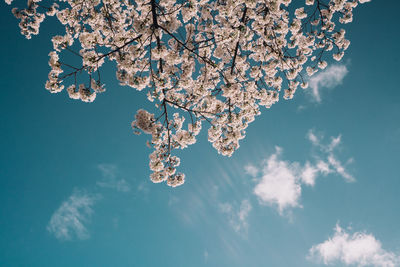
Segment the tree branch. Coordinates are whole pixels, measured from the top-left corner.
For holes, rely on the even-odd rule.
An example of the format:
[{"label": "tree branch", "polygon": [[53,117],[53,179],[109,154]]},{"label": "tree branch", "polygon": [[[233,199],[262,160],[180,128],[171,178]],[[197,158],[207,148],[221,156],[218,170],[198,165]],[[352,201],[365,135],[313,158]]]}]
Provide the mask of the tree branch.
[{"label": "tree branch", "polygon": [[[239,41],[237,41],[235,49],[233,58],[232,63],[231,70],[231,74],[233,74],[235,63],[235,62],[237,55],[239,47]],[[241,23],[244,23],[246,18],[245,19],[247,10],[246,4],[244,7],[243,15],[241,19]]]}]

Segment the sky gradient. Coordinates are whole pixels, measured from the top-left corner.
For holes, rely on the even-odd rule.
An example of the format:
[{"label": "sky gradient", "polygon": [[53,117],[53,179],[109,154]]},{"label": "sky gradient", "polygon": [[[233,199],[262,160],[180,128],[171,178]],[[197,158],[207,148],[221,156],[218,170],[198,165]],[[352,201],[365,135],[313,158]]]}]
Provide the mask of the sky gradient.
[{"label": "sky gradient", "polygon": [[400,266],[400,175],[398,170],[400,147],[400,61],[397,11],[400,7],[400,2],[394,0],[382,1],[375,0],[354,9],[354,22],[345,26],[351,44],[341,63],[332,62],[326,70],[310,78],[310,88],[296,92],[294,99],[287,101],[282,99],[269,110],[265,109],[247,129],[247,135],[231,158],[220,157],[207,140],[205,133],[201,133],[196,144],[178,153],[182,160],[180,168],[187,176],[184,186],[172,188],[164,184],[153,184],[149,179],[148,155],[152,152],[145,144],[148,135],[133,135],[130,125],[137,110],[147,106],[145,93],[119,86],[112,65],[104,78],[108,89],[92,103],[85,103],[68,98],[66,92],[51,95],[44,87],[48,71],[48,54],[51,49],[50,35],[54,30],[48,21],[42,25],[40,35],[27,40],[19,34],[17,22],[7,5],[1,2],[2,57],[0,87],[3,93],[0,101],[0,266],[299,266]]}]

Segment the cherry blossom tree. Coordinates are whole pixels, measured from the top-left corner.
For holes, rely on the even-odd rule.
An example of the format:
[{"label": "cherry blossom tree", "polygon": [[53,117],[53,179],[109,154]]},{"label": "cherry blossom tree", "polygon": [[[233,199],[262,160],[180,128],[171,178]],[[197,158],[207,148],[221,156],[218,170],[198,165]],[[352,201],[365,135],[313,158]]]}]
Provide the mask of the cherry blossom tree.
[{"label": "cherry blossom tree", "polygon": [[[359,4],[370,0],[168,0],[28,0],[26,8],[13,8],[12,12],[19,21],[20,32],[28,39],[39,33],[40,24],[48,17],[55,16],[65,29],[65,34],[52,36],[54,50],[50,52],[50,72],[45,87],[52,93],[59,93],[65,88],[70,98],[88,102],[94,101],[97,95],[106,91],[101,79],[101,67],[108,61],[116,62],[116,77],[121,84],[146,92],[148,100],[154,104],[154,110],[139,109],[132,124],[135,133],[145,133],[151,136],[149,144],[154,150],[150,155],[151,180],[156,183],[166,181],[168,185],[175,187],[182,184],[185,178],[184,174],[176,172],[176,167],[180,165],[180,159],[172,154],[175,149],[182,149],[194,143],[203,126],[208,127],[208,139],[221,155],[230,156],[239,146],[239,141],[245,137],[245,130],[260,112],[263,107],[270,108],[281,96],[285,99],[291,99],[299,86],[307,88],[307,77],[326,67],[328,57],[340,61],[350,43],[341,27],[353,20],[352,10]],[[64,60],[75,56],[81,64],[76,65]],[[71,54],[68,58],[60,54]],[[5,0],[9,5],[13,0]]]}]

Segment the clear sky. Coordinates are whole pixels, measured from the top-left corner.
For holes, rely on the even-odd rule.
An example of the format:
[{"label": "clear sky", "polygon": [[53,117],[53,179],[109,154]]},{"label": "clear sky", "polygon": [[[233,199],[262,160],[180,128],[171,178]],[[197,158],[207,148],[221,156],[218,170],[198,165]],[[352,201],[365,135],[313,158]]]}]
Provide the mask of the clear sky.
[{"label": "clear sky", "polygon": [[113,68],[105,76],[107,91],[90,104],[70,99],[66,93],[50,94],[44,87],[48,71],[48,54],[51,49],[50,37],[52,26],[48,21],[43,24],[40,35],[27,40],[19,34],[17,22],[7,5],[1,2],[0,30],[2,34],[1,45],[0,153],[0,266],[270,266],[274,267],[299,266],[400,266],[400,173],[400,85],[399,26],[398,13],[400,2],[396,0],[375,0],[354,9],[354,22],[346,26],[350,47],[342,61],[333,65],[310,81],[311,88],[297,92],[293,100],[283,100],[266,110],[250,125],[238,151],[230,159],[219,156],[203,133],[195,145],[179,153],[182,159],[181,170],[187,175],[184,186],[171,188],[164,184],[152,184],[149,179],[148,155],[151,151],[145,144],[147,135],[133,135],[130,125],[136,111],[144,106],[145,95],[130,88],[118,86]]}]

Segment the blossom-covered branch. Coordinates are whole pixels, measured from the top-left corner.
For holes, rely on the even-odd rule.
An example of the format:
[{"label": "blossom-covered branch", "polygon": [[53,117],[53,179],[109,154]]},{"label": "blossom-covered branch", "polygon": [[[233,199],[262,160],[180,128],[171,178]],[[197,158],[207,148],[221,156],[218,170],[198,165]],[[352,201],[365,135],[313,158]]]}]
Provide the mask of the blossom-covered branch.
[{"label": "blossom-covered branch", "polygon": [[[350,43],[345,37],[345,30],[340,26],[353,20],[352,10],[360,3],[368,2],[368,0],[305,0],[304,7],[292,8],[292,0],[257,1],[231,0],[69,0],[62,1],[30,0],[24,9],[13,8],[12,12],[20,21],[21,32],[28,39],[39,33],[40,24],[49,16],[54,16],[65,28],[65,34],[52,37],[54,51],[50,51],[50,71],[45,88],[55,94],[66,89],[71,98],[89,102],[94,101],[97,95],[105,91],[105,86],[101,81],[101,68],[106,61],[115,61],[117,78],[121,84],[146,92],[148,100],[154,104],[154,109],[150,111],[139,109],[132,124],[136,133],[143,132],[152,136],[150,144],[154,150],[150,156],[151,181],[156,182],[166,181],[171,187],[184,183],[184,174],[175,172],[181,160],[173,154],[174,150],[184,148],[195,143],[204,123],[208,128],[208,139],[221,155],[231,156],[239,146],[239,141],[245,137],[245,130],[260,112],[262,107],[269,108],[281,98],[291,99],[299,86],[308,87],[306,75],[310,76],[327,66],[329,57],[340,61]],[[72,63],[71,57],[78,57],[81,64],[77,66]],[[5,0],[10,5],[12,0]]]}]

